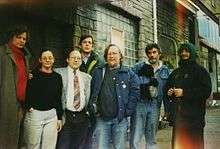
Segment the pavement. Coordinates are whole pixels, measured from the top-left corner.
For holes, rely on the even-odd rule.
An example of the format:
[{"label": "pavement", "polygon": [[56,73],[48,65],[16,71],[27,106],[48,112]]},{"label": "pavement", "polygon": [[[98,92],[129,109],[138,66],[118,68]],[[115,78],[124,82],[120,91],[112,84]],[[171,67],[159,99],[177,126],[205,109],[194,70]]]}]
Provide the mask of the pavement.
[{"label": "pavement", "polygon": [[[204,131],[205,149],[219,149],[220,147],[220,106],[210,106],[212,107],[207,107],[206,116],[206,125]],[[171,149],[171,141],[172,131],[172,127],[168,126],[167,127],[163,129],[158,131],[157,138],[157,144],[158,148],[156,149]],[[141,147],[141,149],[144,149],[144,140],[143,143]]]}]

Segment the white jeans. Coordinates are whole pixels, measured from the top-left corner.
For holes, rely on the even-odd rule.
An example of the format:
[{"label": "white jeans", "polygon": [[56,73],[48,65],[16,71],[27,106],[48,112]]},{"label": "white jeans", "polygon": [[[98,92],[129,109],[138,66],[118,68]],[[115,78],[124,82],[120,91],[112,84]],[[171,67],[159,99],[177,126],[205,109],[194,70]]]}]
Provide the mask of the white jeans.
[{"label": "white jeans", "polygon": [[24,123],[24,138],[26,146],[27,149],[55,149],[57,138],[57,117],[55,108],[50,110],[46,111],[33,110],[32,112],[27,112],[25,116]]}]

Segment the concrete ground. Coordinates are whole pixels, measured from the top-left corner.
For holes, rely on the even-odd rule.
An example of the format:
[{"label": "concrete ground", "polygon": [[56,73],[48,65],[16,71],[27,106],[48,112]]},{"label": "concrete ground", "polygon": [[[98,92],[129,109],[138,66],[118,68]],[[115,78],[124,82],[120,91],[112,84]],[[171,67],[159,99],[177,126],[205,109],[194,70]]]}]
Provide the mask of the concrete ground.
[{"label": "concrete ground", "polygon": [[[217,106],[213,107],[209,107],[207,108],[206,119],[206,126],[204,131],[205,149],[219,149],[220,147],[220,106]],[[171,147],[171,135],[172,131],[171,127],[167,127],[167,128],[160,130],[159,131],[157,135],[158,149],[170,149]],[[142,145],[141,149],[143,148],[144,149],[144,145]]]},{"label": "concrete ground", "polygon": [[[205,149],[220,149],[220,104],[217,105],[219,106],[211,106],[207,107],[206,118],[206,126],[204,130]],[[166,127],[158,131],[157,138],[157,149],[171,149],[171,143],[172,131],[172,127],[171,127],[167,125]],[[145,149],[145,143],[143,138],[142,140],[140,149]],[[127,146],[126,149],[129,149],[129,142],[127,142]],[[220,103],[219,100],[218,103]]]}]

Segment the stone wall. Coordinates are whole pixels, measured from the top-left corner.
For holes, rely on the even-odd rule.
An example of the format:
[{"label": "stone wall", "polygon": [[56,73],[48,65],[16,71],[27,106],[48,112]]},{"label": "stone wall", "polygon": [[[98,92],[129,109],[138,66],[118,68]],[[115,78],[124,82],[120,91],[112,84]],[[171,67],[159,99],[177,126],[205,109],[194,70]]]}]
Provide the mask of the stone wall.
[{"label": "stone wall", "polygon": [[89,33],[93,35],[95,40],[95,49],[98,53],[102,54],[104,49],[111,41],[111,28],[114,27],[124,32],[125,50],[124,55],[125,53],[125,63],[128,65],[132,65],[138,61],[138,60],[143,58],[143,51],[147,43],[153,42],[153,31],[152,8],[152,2],[149,0],[138,0],[140,1],[132,0],[124,0],[122,1],[116,1],[110,4],[100,5],[93,5],[89,6],[79,7],[75,10],[74,21],[74,36],[73,41],[74,45],[78,45],[79,38],[82,34]]}]

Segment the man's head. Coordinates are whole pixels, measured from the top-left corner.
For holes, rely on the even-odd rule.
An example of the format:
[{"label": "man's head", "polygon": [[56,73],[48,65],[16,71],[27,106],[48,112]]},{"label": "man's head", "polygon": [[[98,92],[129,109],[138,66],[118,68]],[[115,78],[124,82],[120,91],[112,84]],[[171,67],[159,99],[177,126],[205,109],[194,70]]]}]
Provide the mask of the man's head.
[{"label": "man's head", "polygon": [[66,60],[68,64],[68,66],[69,66],[73,69],[75,70],[79,68],[82,62],[82,58],[81,53],[77,50],[72,50],[69,54],[67,59]]},{"label": "man's head", "polygon": [[22,26],[22,25],[20,26],[13,26],[13,27],[9,29],[8,34],[8,38],[7,36],[8,43],[18,48],[24,48],[25,45],[28,39],[28,30],[26,26]]},{"label": "man's head", "polygon": [[92,50],[93,46],[93,41],[94,43],[92,35],[82,35],[80,39],[79,45],[81,49],[81,52],[86,54],[90,54]]},{"label": "man's head", "polygon": [[53,65],[55,60],[53,54],[51,50],[42,50],[41,55],[40,53],[39,63],[41,64],[41,68],[47,69],[51,69]]},{"label": "man's head", "polygon": [[108,63],[109,67],[114,68],[120,66],[120,65],[122,62],[122,57],[123,59],[122,53],[120,49],[117,45],[113,44],[111,44],[105,49],[104,53],[104,57],[106,62]]},{"label": "man's head", "polygon": [[178,54],[180,58],[180,60],[185,61],[195,61],[196,57],[196,52],[193,44],[189,43],[183,43],[185,44],[181,44],[178,50]]},{"label": "man's head", "polygon": [[145,52],[148,58],[149,63],[151,64],[155,64],[159,62],[160,57],[161,53],[160,48],[157,44],[153,43],[154,44],[148,44],[145,49]]}]

